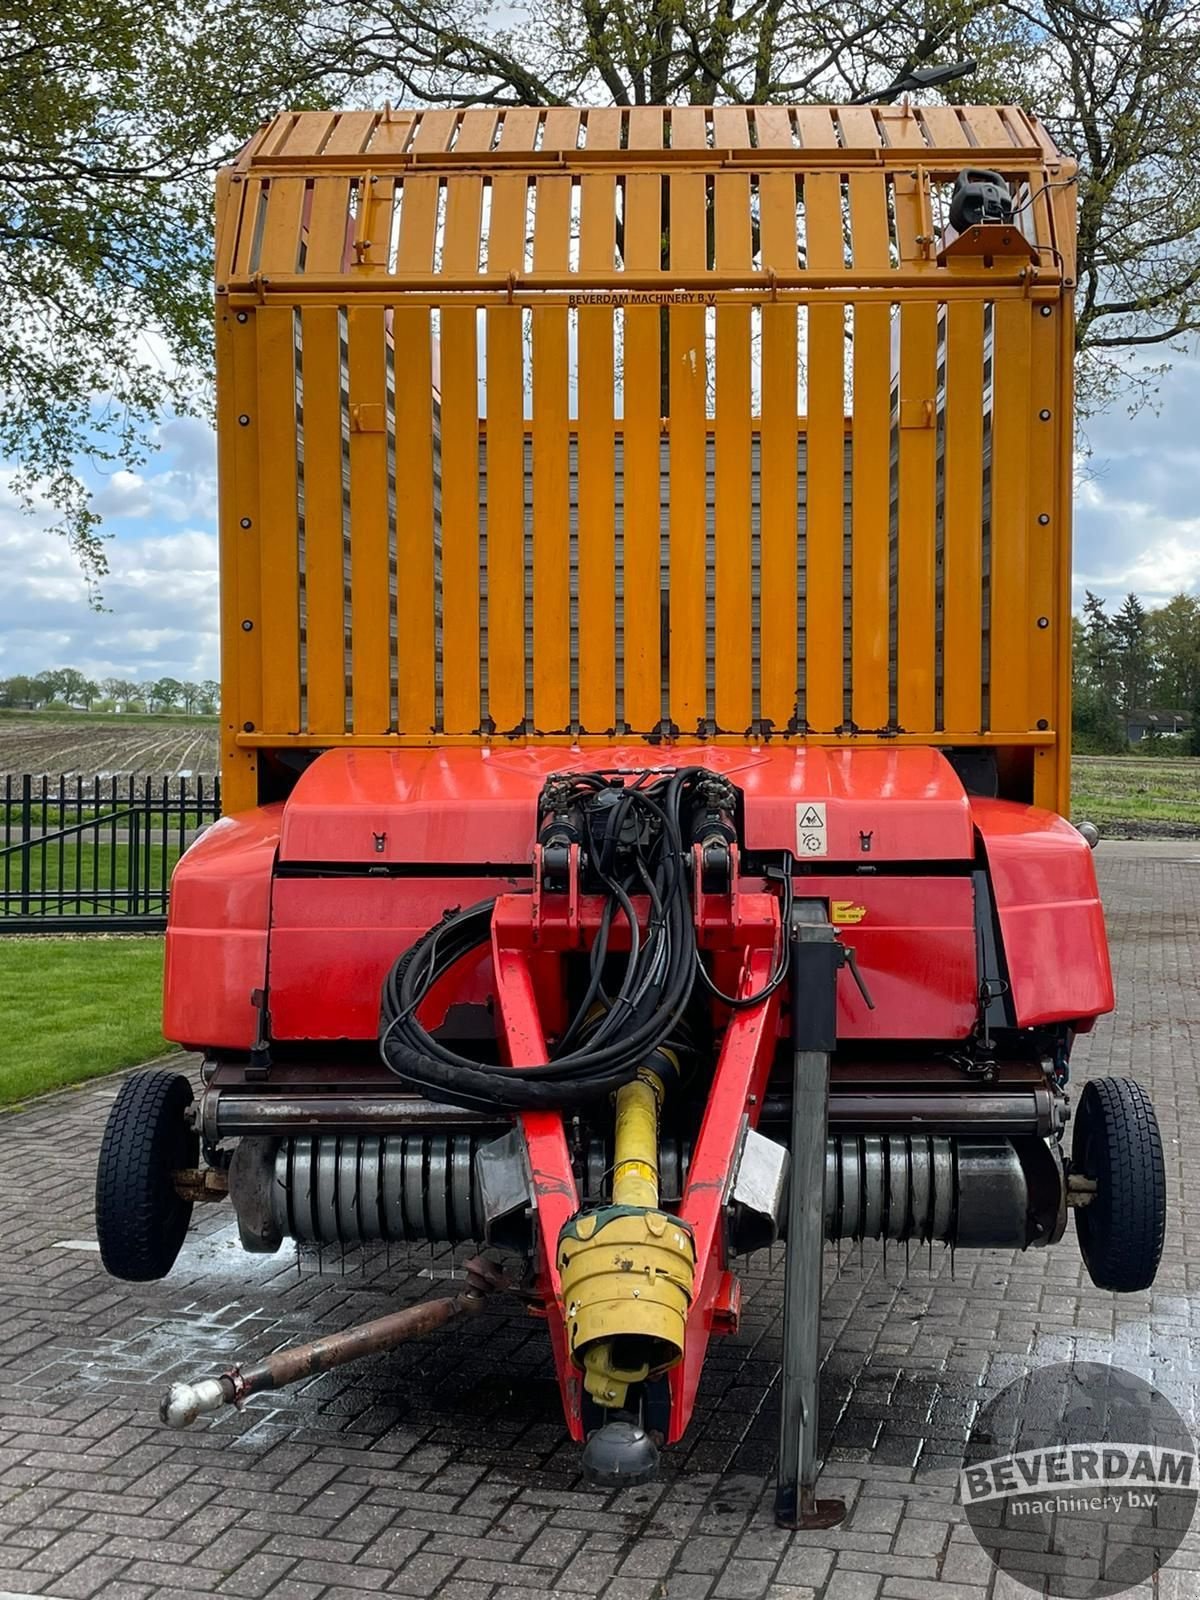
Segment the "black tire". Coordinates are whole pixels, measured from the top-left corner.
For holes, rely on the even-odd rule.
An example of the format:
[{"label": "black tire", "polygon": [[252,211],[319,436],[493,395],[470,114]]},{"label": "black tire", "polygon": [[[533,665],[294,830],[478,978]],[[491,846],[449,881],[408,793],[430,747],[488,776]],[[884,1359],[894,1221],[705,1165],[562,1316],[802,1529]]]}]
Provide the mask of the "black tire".
[{"label": "black tire", "polygon": [[1072,1149],[1072,1171],[1097,1181],[1097,1193],[1089,1205],[1073,1208],[1080,1250],[1091,1279],[1098,1288],[1124,1293],[1146,1289],[1153,1283],[1162,1253],[1166,1220],[1166,1177],[1161,1135],[1150,1098],[1138,1082],[1124,1078],[1100,1078],[1085,1084],[1076,1113]]},{"label": "black tire", "polygon": [[197,1166],[200,1142],[184,1116],[194,1097],[189,1079],[179,1073],[156,1070],[136,1073],[123,1082],[107,1119],[98,1162],[95,1203],[96,1223],[101,1259],[109,1274],[128,1281],[141,1282],[165,1278],[177,1258],[191,1219],[192,1204],[176,1194],[171,1175],[177,1169]]}]

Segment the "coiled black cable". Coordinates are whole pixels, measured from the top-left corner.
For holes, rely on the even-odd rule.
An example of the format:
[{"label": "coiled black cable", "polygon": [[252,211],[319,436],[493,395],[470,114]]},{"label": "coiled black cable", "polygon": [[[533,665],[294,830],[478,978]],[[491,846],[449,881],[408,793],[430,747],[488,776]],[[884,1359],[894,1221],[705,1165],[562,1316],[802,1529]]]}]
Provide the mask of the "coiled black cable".
[{"label": "coiled black cable", "polygon": [[[585,824],[587,861],[609,897],[591,955],[589,981],[582,1001],[548,1062],[493,1063],[464,1056],[443,1045],[418,1020],[417,1011],[438,980],[457,962],[490,942],[494,898],[449,914],[398,959],[384,983],[379,1053],[390,1071],[439,1101],[481,1111],[582,1110],[606,1101],[680,1026],[698,972],[713,987],[698,958],[689,892],[689,855],[684,846],[682,816],[691,785],[706,775],[703,768],[687,768],[642,777],[617,788],[602,773],[573,774],[568,787]],[[610,932],[618,915],[630,926],[630,947],[615,993],[605,994],[603,984]],[[646,895],[650,909],[645,932],[640,931],[632,896]],[[782,979],[777,974],[761,995],[734,1004],[759,1003]]]}]

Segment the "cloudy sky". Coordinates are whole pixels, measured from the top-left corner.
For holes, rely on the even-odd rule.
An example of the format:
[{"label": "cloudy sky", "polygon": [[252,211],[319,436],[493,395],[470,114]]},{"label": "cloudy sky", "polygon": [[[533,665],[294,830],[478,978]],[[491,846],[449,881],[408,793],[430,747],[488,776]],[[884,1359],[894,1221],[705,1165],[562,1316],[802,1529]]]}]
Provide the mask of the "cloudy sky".
[{"label": "cloudy sky", "polygon": [[[209,428],[195,419],[172,419],[160,428],[148,465],[138,474],[119,472],[94,480],[111,570],[104,584],[105,612],[90,610],[84,584],[65,543],[46,532],[47,517],[21,513],[0,470],[0,676],[71,664],[94,677],[203,679],[217,676],[217,553],[215,531],[215,447]],[[1200,451],[1193,429],[1200,414],[1200,362],[1181,361],[1163,381],[1159,410],[1130,419],[1121,411],[1093,421],[1088,428],[1092,454],[1078,490],[1075,559],[1077,604],[1085,587],[1114,599],[1132,588],[1152,606],[1182,589],[1200,590],[1200,502],[1196,490]]]}]

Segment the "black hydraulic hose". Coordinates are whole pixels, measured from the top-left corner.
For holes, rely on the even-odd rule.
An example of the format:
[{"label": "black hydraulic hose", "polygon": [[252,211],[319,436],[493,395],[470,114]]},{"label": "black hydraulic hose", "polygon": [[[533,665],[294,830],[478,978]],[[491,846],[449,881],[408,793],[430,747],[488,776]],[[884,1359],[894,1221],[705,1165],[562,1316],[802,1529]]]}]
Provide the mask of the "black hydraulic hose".
[{"label": "black hydraulic hose", "polygon": [[[449,914],[397,960],[384,983],[379,1053],[390,1071],[442,1101],[475,1110],[581,1109],[605,1100],[634,1076],[647,1057],[673,1037],[682,1021],[698,975],[712,989],[696,945],[681,817],[690,784],[705,776],[704,769],[690,768],[641,777],[614,794],[610,780],[600,773],[573,775],[570,784],[583,815],[591,862],[608,894],[599,932],[591,953],[589,981],[582,1001],[548,1062],[504,1064],[462,1056],[434,1038],[419,1020],[419,1008],[440,978],[461,960],[490,943],[494,899]],[[619,912],[630,926],[630,947],[616,988],[597,1017],[613,919]],[[651,909],[644,938],[631,897],[645,892]],[[760,1003],[781,981],[775,976],[760,994],[736,1001],[738,1007]]]}]

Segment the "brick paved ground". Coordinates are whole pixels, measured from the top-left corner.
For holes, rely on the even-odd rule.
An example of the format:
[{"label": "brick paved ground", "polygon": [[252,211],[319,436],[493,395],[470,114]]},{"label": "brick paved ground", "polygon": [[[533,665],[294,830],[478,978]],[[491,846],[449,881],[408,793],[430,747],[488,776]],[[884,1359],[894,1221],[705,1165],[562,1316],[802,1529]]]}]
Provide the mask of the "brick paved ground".
[{"label": "brick paved ground", "polygon": [[[903,1254],[870,1247],[828,1263],[822,1408],[832,1432],[823,1487],[853,1503],[848,1524],[833,1532],[787,1536],[773,1528],[767,1479],[775,1443],[782,1262],[753,1261],[740,1334],[713,1347],[693,1428],[654,1486],[603,1497],[580,1485],[575,1448],[565,1443],[543,1330],[528,1318],[499,1311],[439,1340],[412,1346],[176,1436],[158,1425],[155,1406],[169,1378],[219,1370],[232,1359],[365,1318],[430,1290],[429,1274],[451,1264],[424,1252],[376,1261],[260,1258],[242,1256],[224,1207],[208,1208],[170,1279],[141,1289],[108,1280],[94,1251],[90,1196],[95,1149],[114,1086],[110,1080],[0,1118],[0,1594],[110,1600],[182,1600],[207,1595],[327,1600],[373,1592],[454,1600],[707,1600],[922,1600],[935,1581],[946,1600],[1028,1594],[998,1583],[952,1500],[963,1437],[979,1404],[1028,1366],[1074,1356],[1114,1361],[1154,1379],[1196,1428],[1200,1303],[1186,1241],[1200,1214],[1200,1173],[1184,1151],[1200,1132],[1200,846],[1106,844],[1099,854],[1119,977],[1120,1013],[1080,1046],[1076,1071],[1133,1073],[1152,1087],[1166,1139],[1172,1211],[1166,1258],[1154,1292],[1120,1299],[1090,1289],[1071,1238],[1049,1253],[921,1258],[905,1277]],[[1200,1596],[1200,1531],[1157,1580],[1162,1600]]]}]

